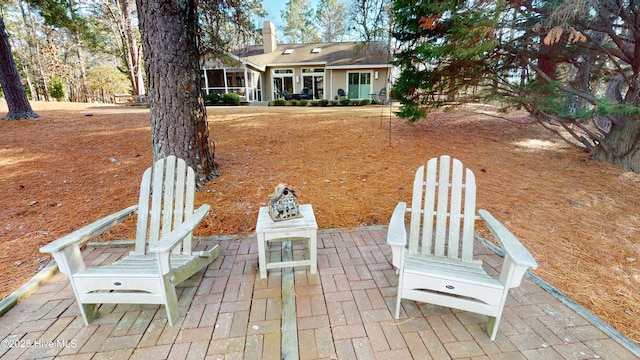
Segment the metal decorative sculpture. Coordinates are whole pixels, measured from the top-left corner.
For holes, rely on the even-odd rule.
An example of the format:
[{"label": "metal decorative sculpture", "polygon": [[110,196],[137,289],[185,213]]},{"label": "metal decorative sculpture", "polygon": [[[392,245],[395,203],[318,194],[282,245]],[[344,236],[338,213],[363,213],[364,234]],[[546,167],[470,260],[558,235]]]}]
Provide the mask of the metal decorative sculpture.
[{"label": "metal decorative sculpture", "polygon": [[297,201],[297,197],[294,191],[285,184],[280,183],[276,187],[274,193],[269,195],[271,202],[269,209],[270,217],[275,221],[280,221],[302,217],[302,215],[299,211]]}]

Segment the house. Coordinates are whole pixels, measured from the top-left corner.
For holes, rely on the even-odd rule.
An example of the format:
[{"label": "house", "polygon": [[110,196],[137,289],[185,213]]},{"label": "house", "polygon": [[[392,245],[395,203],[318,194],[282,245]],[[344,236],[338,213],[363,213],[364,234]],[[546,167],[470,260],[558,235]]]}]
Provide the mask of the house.
[{"label": "house", "polygon": [[288,94],[310,94],[313,100],[337,100],[339,89],[349,99],[368,99],[382,91],[387,92],[389,85],[387,80],[391,67],[388,62],[391,60],[388,45],[378,42],[367,44],[352,42],[318,43],[308,44],[278,44],[274,24],[265,20],[263,30],[263,45],[254,45],[234,52],[225,60],[205,58],[203,68],[204,94],[216,93],[220,94],[233,93],[239,94],[244,102],[269,101],[284,97]]}]

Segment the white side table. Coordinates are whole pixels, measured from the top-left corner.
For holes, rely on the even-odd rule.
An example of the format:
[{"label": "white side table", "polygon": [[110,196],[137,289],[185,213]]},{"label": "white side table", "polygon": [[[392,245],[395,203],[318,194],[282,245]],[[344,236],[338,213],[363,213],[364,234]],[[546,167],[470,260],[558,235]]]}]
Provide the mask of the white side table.
[{"label": "white side table", "polygon": [[[299,205],[299,210],[303,217],[275,222],[271,218],[269,214],[269,207],[260,207],[257,223],[256,232],[258,245],[260,277],[263,279],[267,277],[267,269],[271,269],[298,266],[309,266],[312,274],[317,274],[317,225],[311,204]],[[298,240],[300,239],[308,239],[309,258],[304,260],[297,260],[274,262],[267,262],[268,241],[283,241]]]}]

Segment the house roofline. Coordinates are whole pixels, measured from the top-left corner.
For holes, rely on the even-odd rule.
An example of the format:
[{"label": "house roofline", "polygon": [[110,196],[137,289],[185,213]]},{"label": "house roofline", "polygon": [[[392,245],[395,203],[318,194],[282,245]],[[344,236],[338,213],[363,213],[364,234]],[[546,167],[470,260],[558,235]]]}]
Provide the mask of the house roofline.
[{"label": "house roofline", "polygon": [[243,57],[241,57],[232,53],[227,53],[229,56],[244,64],[245,66],[248,65],[257,69],[262,72],[266,71],[266,66],[262,65],[259,65],[247,60]]},{"label": "house roofline", "polygon": [[332,70],[353,69],[361,69],[366,68],[364,69],[385,68],[392,68],[392,65],[388,64],[369,64],[367,65],[344,65],[326,66],[326,69]]},{"label": "house roofline", "polygon": [[323,66],[327,67],[325,62],[294,62],[290,63],[269,63],[264,67],[274,67],[293,66]]},{"label": "house roofline", "polygon": [[356,65],[329,65],[325,62],[301,62],[297,63],[270,63],[265,65],[264,68],[296,66],[323,66],[327,69],[331,70],[350,69],[359,69],[366,68],[364,69],[385,68],[392,68],[392,65],[388,64],[378,64]]}]

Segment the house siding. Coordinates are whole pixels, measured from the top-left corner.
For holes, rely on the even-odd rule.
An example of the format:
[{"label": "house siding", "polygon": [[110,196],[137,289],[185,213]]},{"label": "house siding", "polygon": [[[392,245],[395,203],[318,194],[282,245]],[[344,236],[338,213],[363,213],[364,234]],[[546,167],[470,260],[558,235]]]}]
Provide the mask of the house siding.
[{"label": "house siding", "polygon": [[[360,68],[338,69],[324,68],[324,73],[315,73],[311,75],[303,73],[303,69],[312,68],[323,68],[318,66],[303,65],[305,66],[287,66],[267,67],[264,73],[248,68],[245,74],[244,84],[248,86],[239,91],[236,78],[233,83],[227,83],[225,87],[214,86],[207,81],[206,76],[203,82],[203,95],[214,92],[223,93],[234,92],[239,94],[243,101],[249,102],[256,101],[273,101],[281,96],[274,95],[274,77],[273,70],[280,69],[290,69],[294,72],[290,76],[292,84],[292,93],[301,93],[304,87],[304,76],[322,77],[322,86],[321,91],[316,91],[314,100],[336,100],[338,96],[338,89],[342,89],[349,95],[349,73],[362,73],[369,74],[370,80],[370,85],[367,89],[362,88],[358,96],[348,96],[352,100],[370,99],[372,94],[378,94],[382,88],[386,88],[388,93],[390,86],[387,82],[388,68]],[[244,71],[242,67],[226,68],[210,66],[205,66],[203,70],[224,70],[228,73],[233,71],[238,72]],[[246,77],[250,71],[253,77],[260,77],[260,88],[253,88],[250,79]],[[375,79],[375,72],[378,72],[378,79]],[[224,79],[228,81],[228,76]]]}]

